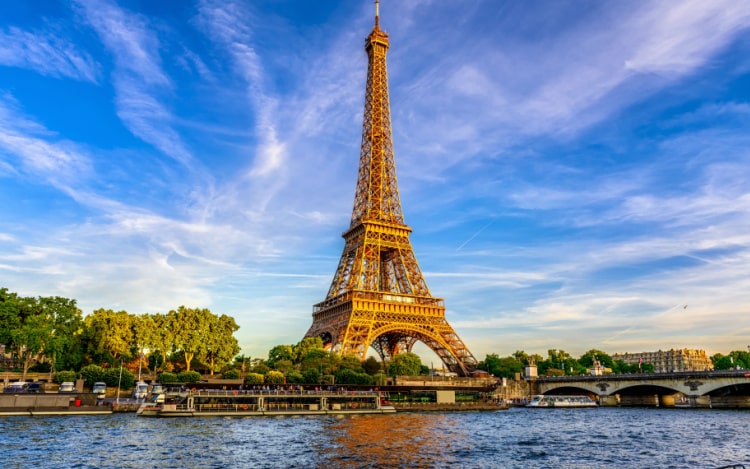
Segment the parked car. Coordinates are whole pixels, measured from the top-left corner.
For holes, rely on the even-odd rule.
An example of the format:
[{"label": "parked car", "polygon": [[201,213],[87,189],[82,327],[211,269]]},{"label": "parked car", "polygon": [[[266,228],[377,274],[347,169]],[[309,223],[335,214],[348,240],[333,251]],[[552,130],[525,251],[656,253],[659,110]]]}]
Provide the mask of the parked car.
[{"label": "parked car", "polygon": [[13,382],[4,388],[4,393],[26,393],[29,383],[25,382]]},{"label": "parked car", "polygon": [[102,398],[106,393],[107,387],[106,383],[102,382],[95,382],[92,388],[92,392],[101,396]]},{"label": "parked car", "polygon": [[60,385],[59,389],[59,393],[72,393],[77,392],[77,390],[73,382],[64,382]]},{"label": "parked car", "polygon": [[26,392],[31,393],[40,393],[44,391],[43,387],[43,383],[36,381],[38,382],[29,383]]}]

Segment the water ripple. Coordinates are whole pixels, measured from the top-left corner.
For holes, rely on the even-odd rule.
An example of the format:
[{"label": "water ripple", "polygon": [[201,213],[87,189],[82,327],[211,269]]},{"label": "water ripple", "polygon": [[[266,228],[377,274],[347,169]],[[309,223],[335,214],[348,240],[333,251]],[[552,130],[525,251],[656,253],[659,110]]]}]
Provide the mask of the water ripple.
[{"label": "water ripple", "polygon": [[161,467],[206,468],[248,467],[259,468],[451,468],[683,468],[687,467],[710,468],[730,464],[750,464],[750,434],[747,430],[748,411],[602,408],[598,409],[515,409],[497,412],[407,413],[340,418],[324,417],[270,418],[147,419],[128,414],[104,416],[48,417],[0,417],[2,460],[5,468],[36,466],[55,468],[140,468]]}]

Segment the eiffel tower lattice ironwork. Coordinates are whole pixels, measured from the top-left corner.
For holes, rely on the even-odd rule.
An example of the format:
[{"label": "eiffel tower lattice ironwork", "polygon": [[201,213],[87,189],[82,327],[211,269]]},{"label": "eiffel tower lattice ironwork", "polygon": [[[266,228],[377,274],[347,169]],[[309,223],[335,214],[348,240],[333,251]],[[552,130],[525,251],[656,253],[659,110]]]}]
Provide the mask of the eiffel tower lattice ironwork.
[{"label": "eiffel tower lattice ironwork", "polygon": [[392,136],[386,60],[389,43],[388,35],[380,29],[378,5],[376,1],[375,26],[364,42],[368,58],[368,68],[361,149],[356,191],[350,227],[343,235],[345,247],[326,298],[313,307],[313,322],[305,337],[320,337],[331,351],[342,355],[353,354],[364,360],[369,347],[373,347],[384,361],[399,353],[409,351],[419,340],[433,350],[449,370],[466,377],[477,366],[476,360],[445,318],[444,299],[432,297],[408,238],[412,230],[404,221],[398,190]]}]

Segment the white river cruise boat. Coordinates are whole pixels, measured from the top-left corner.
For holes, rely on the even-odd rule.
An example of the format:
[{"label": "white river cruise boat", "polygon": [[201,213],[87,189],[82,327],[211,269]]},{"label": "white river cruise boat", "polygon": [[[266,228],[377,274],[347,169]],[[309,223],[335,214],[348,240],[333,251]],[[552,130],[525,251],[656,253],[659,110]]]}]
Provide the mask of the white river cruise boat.
[{"label": "white river cruise boat", "polygon": [[137,416],[148,417],[238,417],[261,416],[322,415],[374,414],[395,413],[396,409],[386,401],[382,393],[375,391],[284,391],[277,390],[259,391],[217,390],[192,390],[178,393],[166,392],[152,395],[137,411]]},{"label": "white river cruise boat", "polygon": [[597,403],[588,396],[584,395],[535,395],[526,405],[526,407],[543,408],[568,408],[591,407],[597,407]]}]

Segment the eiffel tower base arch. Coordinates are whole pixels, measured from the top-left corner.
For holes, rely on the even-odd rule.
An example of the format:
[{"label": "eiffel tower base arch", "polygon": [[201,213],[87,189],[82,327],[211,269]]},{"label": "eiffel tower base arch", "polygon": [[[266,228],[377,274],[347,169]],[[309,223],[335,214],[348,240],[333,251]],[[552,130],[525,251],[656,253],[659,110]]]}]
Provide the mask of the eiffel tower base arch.
[{"label": "eiffel tower base arch", "polygon": [[[438,356],[447,369],[461,376],[468,376],[476,367],[476,361],[454,330],[444,317],[444,307],[438,298],[419,298],[423,304],[418,304],[413,297],[406,297],[414,304],[393,303],[371,298],[357,298],[318,309],[313,315],[313,323],[305,337],[321,337],[326,347],[332,352],[344,355],[354,355],[364,361],[370,346],[376,351],[382,360],[390,360],[399,353],[410,352],[417,342],[422,342]],[[371,293],[353,296],[374,296]]]}]

